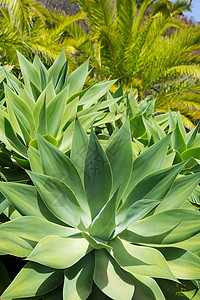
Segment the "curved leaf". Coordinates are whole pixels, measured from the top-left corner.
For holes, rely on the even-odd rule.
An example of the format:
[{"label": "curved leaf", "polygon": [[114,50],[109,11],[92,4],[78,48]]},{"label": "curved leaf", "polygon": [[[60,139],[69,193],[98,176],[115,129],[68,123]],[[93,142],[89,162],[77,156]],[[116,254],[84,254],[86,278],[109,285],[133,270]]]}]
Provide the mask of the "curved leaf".
[{"label": "curved leaf", "polygon": [[89,206],[91,211],[92,219],[94,219],[108,200],[109,199],[112,187],[112,175],[110,165],[108,160],[93,131],[93,129],[91,132],[89,144],[87,153],[86,157],[84,175],[84,180],[86,192]]},{"label": "curved leaf", "polygon": [[79,204],[77,199],[71,189],[61,181],[53,177],[35,173],[28,171],[27,172],[34,184],[44,202],[52,213],[59,219],[65,223],[75,227],[84,229],[88,227],[90,220],[81,208]]},{"label": "curved leaf", "polygon": [[107,252],[106,250],[102,249],[103,250],[99,250],[95,251],[95,261],[94,280],[96,284],[99,288],[101,290],[107,295],[113,299],[118,300],[125,300],[123,299],[131,300],[134,292],[134,286],[131,281],[126,275],[125,273],[114,260]]},{"label": "curved leaf", "polygon": [[73,265],[83,257],[87,252],[89,244],[84,238],[64,238],[57,236],[51,235],[53,236],[48,236],[44,238],[39,242],[31,253],[27,258],[27,260],[34,261],[46,266],[58,269],[64,269],[69,267]]},{"label": "curved leaf", "polygon": [[6,290],[1,296],[1,298],[6,300],[9,299],[28,297],[33,297],[39,295],[43,295],[59,286],[63,279],[63,271],[53,269],[37,264],[33,262],[29,262],[19,273]]}]

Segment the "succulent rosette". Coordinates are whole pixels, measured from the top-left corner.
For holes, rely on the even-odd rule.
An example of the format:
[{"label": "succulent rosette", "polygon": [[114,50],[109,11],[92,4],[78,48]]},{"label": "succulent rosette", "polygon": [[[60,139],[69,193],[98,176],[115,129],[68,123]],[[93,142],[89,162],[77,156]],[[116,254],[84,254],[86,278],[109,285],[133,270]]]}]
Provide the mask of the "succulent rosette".
[{"label": "succulent rosette", "polygon": [[157,278],[178,284],[182,280],[196,280],[200,278],[200,260],[199,225],[200,217],[199,212],[187,206],[187,200],[200,181],[200,173],[184,176],[179,174],[185,163],[178,164],[165,168],[166,157],[170,136],[165,137],[146,150],[134,160],[133,158],[131,136],[128,118],[123,126],[114,132],[103,150],[92,129],[89,137],[76,119],[71,149],[70,158],[37,133],[37,137],[39,162],[32,160],[32,171],[27,171],[33,185],[5,182],[0,183],[0,191],[22,216],[0,225],[0,253],[13,255],[27,259],[27,263],[3,293],[1,299],[14,299],[31,297],[38,299],[99,299],[113,299],[118,300],[141,299],[151,299],[162,300],[166,299],[165,292],[157,283]]}]

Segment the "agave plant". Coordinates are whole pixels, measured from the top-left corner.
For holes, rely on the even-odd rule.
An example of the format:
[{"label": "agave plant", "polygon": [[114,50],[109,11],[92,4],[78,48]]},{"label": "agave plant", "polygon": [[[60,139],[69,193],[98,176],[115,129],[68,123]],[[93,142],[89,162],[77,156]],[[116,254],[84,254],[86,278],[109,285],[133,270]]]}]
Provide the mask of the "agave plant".
[{"label": "agave plant", "polygon": [[88,130],[94,121],[97,120],[97,125],[120,118],[120,114],[116,115],[113,113],[105,112],[104,110],[119,99],[115,99],[101,102],[100,99],[107,100],[104,96],[115,81],[106,81],[100,82],[87,89],[83,90],[82,89],[88,74],[88,60],[68,76],[68,64],[63,51],[48,71],[36,55],[32,64],[22,55],[18,52],[19,61],[23,77],[23,82],[19,81],[14,75],[5,71],[7,84],[4,84],[5,96],[1,103],[0,116],[1,129],[0,130],[0,139],[7,146],[8,150],[12,150],[20,156],[19,160],[15,154],[15,158],[22,166],[26,165],[29,154],[28,147],[36,143],[35,136],[35,131],[42,135],[53,144],[59,147],[61,151],[66,152],[70,149],[75,118],[77,115],[85,130]]},{"label": "agave plant", "polygon": [[[91,38],[91,47],[85,47],[84,50],[89,56],[98,76],[102,78],[107,78],[113,76],[120,79],[125,85],[137,88],[139,94],[143,96],[147,94],[157,95],[156,109],[163,112],[167,112],[168,106],[175,111],[179,110],[185,117],[185,121],[189,126],[191,119],[199,119],[199,55],[195,53],[199,48],[199,38],[200,30],[199,25],[196,26],[186,27],[177,16],[182,12],[189,9],[191,1],[161,1],[145,0],[138,11],[135,0],[115,0],[117,1],[107,0],[103,1],[95,0],[88,1],[82,0],[77,1],[81,8],[87,15],[86,19],[89,27]],[[169,36],[166,32],[170,27],[179,28]]]},{"label": "agave plant", "polygon": [[176,284],[185,280],[195,280],[200,278],[199,262],[199,212],[185,208],[186,201],[200,180],[200,173],[178,177],[184,163],[174,165],[168,168],[162,168],[165,162],[170,135],[159,141],[141,154],[137,159],[133,159],[130,129],[128,119],[120,130],[110,138],[104,151],[92,130],[89,139],[77,119],[76,121],[70,158],[38,134],[37,139],[41,165],[36,165],[37,172],[27,171],[34,185],[26,185],[18,183],[0,182],[0,190],[22,216],[0,225],[0,253],[13,255],[25,258],[28,262],[0,297],[4,299],[19,299],[29,297],[47,299],[54,297],[58,299],[93,299],[99,295],[99,299],[168,299],[165,288],[161,289],[157,283],[158,279]]}]

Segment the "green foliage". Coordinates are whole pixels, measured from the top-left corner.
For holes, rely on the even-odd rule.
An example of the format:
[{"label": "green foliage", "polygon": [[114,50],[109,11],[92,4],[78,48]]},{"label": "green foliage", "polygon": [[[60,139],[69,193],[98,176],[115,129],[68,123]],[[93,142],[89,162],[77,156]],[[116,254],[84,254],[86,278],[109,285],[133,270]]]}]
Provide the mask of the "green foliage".
[{"label": "green foliage", "polygon": [[[7,72],[3,67],[6,83],[4,81],[5,98],[2,99],[0,111],[0,124],[1,122],[0,137],[1,141],[5,143],[7,150],[7,155],[12,156],[16,163],[23,167],[27,167],[29,162],[34,170],[37,171],[36,162],[38,159],[38,147],[35,133],[36,131],[52,144],[56,146],[63,152],[67,152],[71,147],[75,119],[77,116],[86,132],[96,120],[98,125],[104,124],[106,119],[113,121],[120,118],[120,114],[116,115],[109,112],[107,108],[111,104],[106,99],[105,95],[108,91],[115,81],[105,81],[94,84],[93,86],[83,90],[83,88],[87,75],[89,74],[87,61],[69,75],[68,68],[68,62],[63,51],[50,68],[48,69],[43,65],[38,56],[35,56],[33,63],[30,63],[22,54],[18,53],[19,62],[23,78],[23,81],[19,81],[13,74]],[[119,99],[114,99],[113,103],[117,101]],[[101,104],[100,100],[104,100]]]},{"label": "green foliage", "polygon": [[82,36],[80,36],[81,27],[75,22],[84,18],[85,14],[83,13],[79,13],[74,16],[68,17],[62,12],[56,12],[45,9],[42,5],[37,2],[28,0],[18,0],[14,1],[10,0],[2,0],[0,4],[0,9],[1,13],[0,18],[0,60],[1,64],[16,64],[15,71],[19,72],[18,67],[18,63],[16,50],[20,51],[26,58],[33,59],[35,53],[39,55],[45,65],[50,66],[57,57],[64,47],[69,59],[71,69],[73,70],[76,66],[73,57],[74,54],[81,44],[87,40],[86,36],[82,31]]},{"label": "green foliage", "polygon": [[[171,283],[176,294],[180,282],[187,280],[191,281],[190,289],[183,292],[190,295],[195,294],[195,285],[191,282],[200,278],[199,263],[199,212],[187,207],[187,200],[200,181],[200,173],[180,177],[180,173],[185,163],[181,163],[165,168],[165,162],[170,136],[165,137],[150,147],[135,159],[133,159],[130,127],[128,118],[121,128],[110,139],[103,150],[95,134],[91,132],[89,141],[77,118],[73,135],[71,159],[37,133],[38,154],[41,164],[37,171],[27,171],[34,185],[30,186],[18,183],[0,182],[0,191],[17,210],[21,216],[0,225],[0,252],[26,258],[28,262],[2,294],[1,299],[11,299],[28,297],[48,299],[57,295],[56,299],[93,299],[99,294],[100,299],[138,299],[142,297],[156,300],[167,299],[166,282]],[[83,157],[80,166],[77,153]],[[158,285],[159,279],[163,281]]]},{"label": "green foliage", "polygon": [[[105,79],[110,77],[117,78],[125,85],[137,89],[140,100],[146,95],[158,96],[156,104],[156,110],[164,112],[167,112],[168,106],[175,111],[179,110],[185,117],[184,123],[191,124],[190,120],[200,118],[199,109],[199,104],[200,100],[199,95],[199,56],[196,51],[200,49],[199,47],[200,30],[199,25],[188,27],[177,16],[190,8],[191,1],[176,1],[175,3],[163,0],[157,1],[145,0],[138,11],[135,0],[104,1],[94,0],[87,1],[83,0],[77,1],[81,8],[87,15],[86,19],[89,27],[91,36],[90,43],[90,47],[85,47],[83,51],[90,57],[90,62],[96,72],[95,75]],[[170,36],[166,34],[167,30],[172,27],[177,28]]]}]

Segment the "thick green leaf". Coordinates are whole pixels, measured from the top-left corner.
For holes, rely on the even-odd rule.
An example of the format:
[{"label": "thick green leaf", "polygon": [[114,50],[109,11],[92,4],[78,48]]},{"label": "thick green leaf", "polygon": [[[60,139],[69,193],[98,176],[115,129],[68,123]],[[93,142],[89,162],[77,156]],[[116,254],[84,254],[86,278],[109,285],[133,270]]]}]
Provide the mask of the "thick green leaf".
[{"label": "thick green leaf", "polygon": [[192,210],[184,209],[172,209],[155,214],[137,222],[129,227],[128,230],[121,234],[122,238],[134,243],[153,244],[168,244],[177,243],[185,240],[190,238],[199,232],[199,223],[200,217],[198,212]]},{"label": "thick green leaf", "polygon": [[162,253],[167,261],[168,264],[171,270],[176,278],[189,280],[198,279],[200,278],[200,270],[199,265],[200,267],[200,257],[188,251],[183,250],[178,248],[174,248],[170,247],[172,248],[161,248],[159,249]]},{"label": "thick green leaf", "polygon": [[39,173],[43,173],[42,165],[41,163],[39,151],[34,147],[29,146],[28,149],[28,156],[31,168],[32,171],[35,172]]},{"label": "thick green leaf", "polygon": [[47,126],[46,113],[46,94],[45,96],[42,108],[40,112],[39,122],[37,128],[37,132],[42,135],[48,134],[49,133],[48,130]]},{"label": "thick green leaf", "polygon": [[34,261],[46,266],[58,269],[64,269],[69,267],[73,265],[83,257],[87,252],[89,244],[84,238],[64,238],[57,236],[51,235],[53,236],[48,236],[44,238],[39,242],[31,253],[27,258],[29,260]]},{"label": "thick green leaf", "polygon": [[138,156],[138,157],[133,163],[132,173],[130,179],[128,186],[123,197],[125,200],[129,193],[133,188],[137,182],[138,182],[144,177],[150,173],[151,173],[157,170],[161,169],[165,161],[167,151],[167,147],[169,143],[170,136],[167,136],[167,137],[156,143],[150,147]]},{"label": "thick green leaf", "polygon": [[91,211],[92,219],[94,219],[108,200],[109,199],[112,187],[112,177],[111,168],[108,159],[96,137],[92,129],[91,131],[90,140],[86,157],[84,175],[84,179],[86,192],[89,206]]},{"label": "thick green leaf", "polygon": [[[75,122],[74,120],[67,128],[63,134],[62,138],[60,141],[59,145],[59,149],[64,153],[68,151],[71,147],[73,137]],[[81,116],[79,119],[80,123],[85,131],[87,131],[92,125],[94,121],[101,113],[102,112],[97,112]]]},{"label": "thick green leaf", "polygon": [[128,98],[130,106],[131,111],[133,116],[135,116],[138,110],[138,104],[136,99],[133,93],[132,87],[128,96]]},{"label": "thick green leaf", "polygon": [[114,231],[115,229],[115,216],[116,206],[116,202],[118,191],[116,191],[114,195],[112,197],[105,205],[99,213],[94,219],[90,227],[90,234],[95,237],[97,237],[103,240],[109,240],[109,239]]},{"label": "thick green leaf", "polygon": [[17,108],[26,119],[29,124],[31,128],[35,128],[34,120],[33,119],[33,115],[31,110],[27,104],[26,104],[22,98],[21,98],[15,93],[5,84],[4,87],[6,95],[6,98],[10,101],[13,106]]},{"label": "thick green leaf", "polygon": [[185,163],[181,163],[168,168],[157,171],[150,174],[145,177],[139,182],[138,182],[129,194],[127,198],[120,208],[118,212],[119,219],[123,219],[126,213],[132,204],[138,200],[147,199],[157,200],[161,200],[165,197],[175,180],[182,168],[184,164]]},{"label": "thick green leaf", "polygon": [[44,90],[45,89],[47,84],[48,72],[46,68],[38,56],[37,54],[34,58],[33,64],[37,70],[38,74],[39,73],[41,85],[41,90]]},{"label": "thick green leaf", "polygon": [[131,300],[134,292],[134,286],[131,281],[126,275],[125,273],[108,253],[106,250],[102,249],[103,250],[99,250],[95,251],[95,261],[94,280],[96,284],[99,288],[101,290],[107,295],[113,299],[118,300],[125,300],[123,299]]},{"label": "thick green leaf", "polygon": [[160,202],[160,201],[144,199],[144,200],[137,201],[133,203],[127,211],[121,214],[120,213],[116,215],[117,225],[117,227],[114,235],[116,235],[123,231],[124,230],[129,226],[135,222],[143,218],[144,217],[156,207]]},{"label": "thick green leaf", "polygon": [[199,130],[200,121],[199,121],[195,128],[188,133],[187,135],[187,139],[186,146],[187,144],[187,149],[192,148],[195,142],[195,140]]},{"label": "thick green leaf", "polygon": [[88,146],[89,142],[89,139],[86,133],[80,123],[78,119],[76,119],[75,124],[73,137],[72,141],[72,145],[71,149],[70,158],[76,167],[82,180],[83,182],[84,180],[84,174],[85,162],[87,151]]},{"label": "thick green leaf", "polygon": [[20,237],[25,240],[38,242],[43,238],[49,235],[56,235],[62,237],[66,237],[74,235],[78,233],[79,233],[79,231],[73,228],[61,226],[57,224],[47,221],[47,220],[36,217],[27,216],[27,217],[24,216],[2,224],[0,226],[0,235],[5,235],[11,233],[16,236]]},{"label": "thick green leaf", "polygon": [[66,87],[68,79],[68,61],[66,61],[63,66],[61,70],[56,84],[55,89],[56,94],[57,94],[62,91],[62,89]]},{"label": "thick green leaf", "polygon": [[11,299],[27,297],[31,297],[45,294],[59,286],[63,280],[63,271],[53,269],[37,264],[33,262],[29,262],[19,273],[3,294],[2,293],[1,298],[6,300]]},{"label": "thick green leaf", "polygon": [[85,212],[90,216],[90,213],[87,201],[85,192],[83,187],[82,182],[77,170],[72,162],[68,157],[55,147],[44,139],[40,135],[36,134],[38,142],[39,149],[41,161],[44,174],[54,177],[60,180],[66,184],[75,194],[80,205]]},{"label": "thick green leaf", "polygon": [[164,198],[160,204],[156,209],[156,213],[159,212],[170,209],[175,208],[181,208],[194,190],[200,181],[200,174],[198,173],[186,176],[176,179],[172,187],[169,191],[165,198]]},{"label": "thick green leaf", "polygon": [[171,145],[174,150],[178,150],[181,153],[186,150],[186,144],[183,136],[178,123],[177,124],[175,129],[172,133],[171,140]]},{"label": "thick green leaf", "polygon": [[121,267],[127,271],[134,275],[139,275],[152,277],[169,279],[175,281],[176,279],[170,270],[168,266],[166,261],[161,253],[157,250],[153,248],[141,246],[136,246],[120,239],[116,238],[109,243],[113,248],[111,253]]},{"label": "thick green leaf", "polygon": [[43,202],[36,189],[34,186],[26,185],[22,184],[5,182],[1,182],[0,185],[0,190],[3,194],[9,201],[19,212],[21,215],[30,216],[34,216],[49,220],[49,221],[60,224],[62,222],[58,219],[51,213]]},{"label": "thick green leaf", "polygon": [[150,277],[138,275],[134,274],[136,275],[132,276],[134,285],[135,285],[135,289],[134,298],[140,300],[140,299],[143,300],[143,299],[147,300],[151,299],[152,300],[166,300],[159,286],[156,282],[155,280]]},{"label": "thick green leaf", "polygon": [[105,151],[106,154],[110,163],[113,177],[113,185],[111,194],[115,193],[115,192],[118,188],[120,184],[122,185],[119,190],[119,194],[118,197],[121,198],[121,196],[126,187],[130,177],[132,169],[132,146],[130,128],[128,118],[121,128],[108,144]]},{"label": "thick green leaf", "polygon": [[84,105],[84,108],[87,108],[98,101],[104,94],[108,92],[111,87],[116,81],[117,80],[112,80],[110,81],[105,81],[98,83],[97,83],[90,88],[81,98],[79,102],[79,105]]},{"label": "thick green leaf", "polygon": [[17,51],[19,63],[20,65],[25,83],[26,86],[30,93],[32,94],[32,92],[30,86],[30,81],[32,81],[34,85],[38,87],[39,89],[41,88],[40,79],[36,69],[33,64],[30,63],[22,54]]},{"label": "thick green leaf", "polygon": [[107,244],[107,241],[102,240],[96,237],[94,237],[90,236],[87,232],[82,232],[82,236],[86,239],[92,248],[97,249],[105,249],[109,250],[113,248]]},{"label": "thick green leaf", "polygon": [[66,100],[67,102],[66,91],[67,87],[61,91],[56,97],[51,100],[47,107],[46,113],[47,117],[47,125],[49,133],[50,134],[55,137],[57,136],[62,119],[65,108]]},{"label": "thick green leaf", "polygon": [[200,159],[200,146],[196,147],[194,147],[186,150],[181,154],[184,161],[189,160],[186,165],[186,168],[191,168],[197,164],[197,162],[193,159]]},{"label": "thick green leaf", "polygon": [[139,115],[137,115],[130,119],[130,123],[131,133],[132,134],[134,138],[138,138],[141,137],[145,134],[146,130],[146,129],[143,122],[143,117],[140,113]]},{"label": "thick green leaf", "polygon": [[77,228],[84,229],[88,227],[90,220],[88,216],[84,212],[81,208],[76,197],[70,188],[61,181],[53,177],[35,173],[28,171],[27,172],[34,184],[44,202],[52,213],[59,219],[65,223]]},{"label": "thick green leaf", "polygon": [[24,239],[15,235],[14,233],[10,232],[2,232],[0,235],[0,252],[4,253],[2,254],[7,254],[16,256],[21,257],[25,257],[29,255],[33,248],[29,241],[27,241]]},{"label": "thick green leaf", "polygon": [[78,68],[74,71],[68,76],[69,92],[69,97],[70,97],[74,94],[82,90],[84,84],[87,76],[88,76],[89,72],[88,71],[89,61],[86,61]]},{"label": "thick green leaf", "polygon": [[11,204],[9,202],[6,198],[1,192],[0,194],[0,214],[4,213],[2,212]]},{"label": "thick green leaf", "polygon": [[62,68],[66,61],[64,48],[63,50],[59,56],[57,58],[53,64],[48,70],[48,82],[50,82],[52,80],[54,86],[55,86],[58,80],[59,75]]},{"label": "thick green leaf", "polygon": [[173,114],[169,108],[168,116],[169,118],[169,128],[170,132],[173,132],[175,130],[176,126],[176,121]]},{"label": "thick green leaf", "polygon": [[65,270],[64,275],[63,299],[68,300],[76,299],[79,300],[86,300],[92,291],[92,287],[94,268],[94,253],[92,252],[85,256],[73,266]]}]

